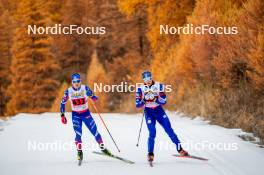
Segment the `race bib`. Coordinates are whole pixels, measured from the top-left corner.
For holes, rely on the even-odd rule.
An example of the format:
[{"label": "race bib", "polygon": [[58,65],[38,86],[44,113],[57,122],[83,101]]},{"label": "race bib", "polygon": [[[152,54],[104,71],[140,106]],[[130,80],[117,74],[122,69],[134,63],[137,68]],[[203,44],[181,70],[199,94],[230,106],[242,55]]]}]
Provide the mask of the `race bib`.
[{"label": "race bib", "polygon": [[72,104],[75,106],[77,106],[85,104],[86,100],[85,102],[85,98],[79,98],[77,99],[72,99]]}]

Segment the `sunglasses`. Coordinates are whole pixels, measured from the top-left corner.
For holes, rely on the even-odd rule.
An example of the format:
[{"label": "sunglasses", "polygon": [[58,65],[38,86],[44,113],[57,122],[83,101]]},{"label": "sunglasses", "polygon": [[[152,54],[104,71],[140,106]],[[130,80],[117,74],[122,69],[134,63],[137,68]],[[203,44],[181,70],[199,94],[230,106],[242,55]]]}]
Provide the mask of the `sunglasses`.
[{"label": "sunglasses", "polygon": [[150,77],[145,77],[147,78],[143,78],[144,83],[145,82],[147,82],[153,79]]},{"label": "sunglasses", "polygon": [[80,83],[82,81],[80,80],[73,80],[72,83]]}]

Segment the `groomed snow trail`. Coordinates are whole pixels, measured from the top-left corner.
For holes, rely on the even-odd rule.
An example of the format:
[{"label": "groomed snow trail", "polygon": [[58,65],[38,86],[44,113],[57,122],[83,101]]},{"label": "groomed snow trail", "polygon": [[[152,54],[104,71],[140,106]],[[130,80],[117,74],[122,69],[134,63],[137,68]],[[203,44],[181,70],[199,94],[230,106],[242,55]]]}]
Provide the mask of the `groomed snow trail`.
[{"label": "groomed snow trail", "polygon": [[[172,154],[176,154],[175,148],[162,128],[157,124],[157,131],[154,168],[150,168],[146,161],[148,132],[144,122],[140,143],[139,147],[136,147],[138,132],[142,114],[102,114],[102,115],[112,134],[121,150],[121,154],[117,152],[115,147],[97,115],[93,114],[99,130],[102,135],[106,145],[113,153],[136,162],[132,165],[110,158],[93,154],[92,150],[98,150],[96,143],[86,127],[83,124],[83,142],[88,149],[84,151],[84,160],[81,167],[77,166],[76,153],[74,146],[70,149],[71,144],[75,136],[72,126],[70,113],[66,114],[68,121],[67,125],[61,124],[59,113],[46,113],[38,115],[34,114],[20,114],[7,121],[0,121],[0,175],[33,175],[59,174],[66,175],[71,174],[88,175],[134,175],[138,174],[142,175],[147,174],[155,175],[176,174],[182,174],[187,175],[191,174],[212,175],[261,175],[264,171],[264,149],[260,148],[256,145],[242,140],[237,136],[241,131],[238,129],[227,129],[214,125],[210,125],[199,119],[192,120],[186,117],[182,117],[178,114],[174,112],[168,112],[172,126],[186,148],[191,154],[208,158],[209,162],[189,159],[184,159],[173,157]],[[203,142],[205,148],[200,148]]]}]

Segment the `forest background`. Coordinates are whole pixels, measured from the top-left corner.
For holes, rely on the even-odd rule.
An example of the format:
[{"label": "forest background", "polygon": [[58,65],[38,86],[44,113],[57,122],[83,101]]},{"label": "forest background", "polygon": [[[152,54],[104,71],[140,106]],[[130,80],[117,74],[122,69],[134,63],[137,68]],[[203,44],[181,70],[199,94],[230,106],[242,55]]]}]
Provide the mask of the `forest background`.
[{"label": "forest background", "polygon": [[[168,103],[165,109],[181,111],[193,117],[201,116],[213,123],[227,127],[241,128],[245,131],[252,132],[261,139],[262,143],[264,138],[264,0],[87,0],[0,0],[0,116],[11,116],[21,112],[26,113],[59,112],[60,101],[64,91],[70,84],[70,75],[74,72],[81,72],[83,83],[87,83],[93,89],[93,83],[114,84],[119,84],[123,81],[132,84],[140,82],[142,70],[151,70],[156,81],[172,85],[173,91],[168,94]],[[105,35],[27,35],[27,25],[50,26],[55,24],[86,26],[105,26],[107,31]],[[182,26],[186,24],[220,26],[237,26],[239,34],[235,35],[183,35],[160,35],[160,25],[167,25],[174,26]],[[98,93],[101,112],[136,112],[133,93],[103,93]]]}]

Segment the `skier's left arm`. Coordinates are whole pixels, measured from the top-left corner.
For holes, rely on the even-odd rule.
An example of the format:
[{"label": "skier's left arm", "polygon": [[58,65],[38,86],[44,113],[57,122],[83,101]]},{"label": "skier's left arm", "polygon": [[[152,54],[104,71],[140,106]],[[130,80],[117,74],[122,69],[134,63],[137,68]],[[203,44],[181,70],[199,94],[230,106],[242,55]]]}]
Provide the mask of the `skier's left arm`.
[{"label": "skier's left arm", "polygon": [[165,105],[167,100],[166,97],[166,95],[164,91],[165,87],[163,84],[159,84],[159,92],[158,96],[156,100],[156,104],[157,103],[161,105]]},{"label": "skier's left arm", "polygon": [[94,95],[93,91],[87,86],[85,86],[86,91],[86,95],[92,99],[93,101],[97,101],[98,99],[98,97]]}]

